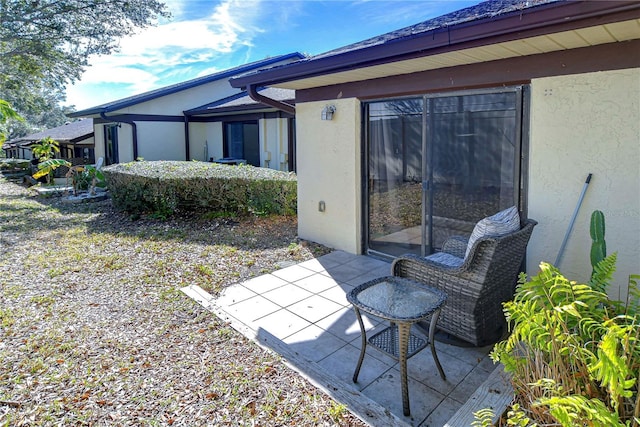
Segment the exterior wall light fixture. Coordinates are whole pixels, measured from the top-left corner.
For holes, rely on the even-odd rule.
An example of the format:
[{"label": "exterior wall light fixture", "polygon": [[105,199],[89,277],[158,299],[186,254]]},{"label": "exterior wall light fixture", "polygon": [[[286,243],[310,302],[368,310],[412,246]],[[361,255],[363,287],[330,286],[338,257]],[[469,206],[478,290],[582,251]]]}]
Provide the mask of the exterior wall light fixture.
[{"label": "exterior wall light fixture", "polygon": [[322,109],[321,114],[321,119],[324,120],[332,120],[334,114],[337,108],[333,105],[327,105]]}]

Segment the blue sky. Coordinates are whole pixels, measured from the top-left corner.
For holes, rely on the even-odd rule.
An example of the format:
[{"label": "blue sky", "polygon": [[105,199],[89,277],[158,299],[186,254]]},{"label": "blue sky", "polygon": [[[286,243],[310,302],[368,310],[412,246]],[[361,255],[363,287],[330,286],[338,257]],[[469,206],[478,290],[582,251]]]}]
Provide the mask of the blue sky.
[{"label": "blue sky", "polygon": [[166,4],[173,15],[171,19],[161,21],[158,26],[144,30],[131,37],[121,40],[119,52],[108,56],[90,58],[90,64],[80,81],[67,89],[67,105],[75,105],[77,109],[82,109],[175,83],[212,73],[271,56],[295,52],[313,55],[321,53],[476,4],[479,0],[220,0],[167,0]]}]

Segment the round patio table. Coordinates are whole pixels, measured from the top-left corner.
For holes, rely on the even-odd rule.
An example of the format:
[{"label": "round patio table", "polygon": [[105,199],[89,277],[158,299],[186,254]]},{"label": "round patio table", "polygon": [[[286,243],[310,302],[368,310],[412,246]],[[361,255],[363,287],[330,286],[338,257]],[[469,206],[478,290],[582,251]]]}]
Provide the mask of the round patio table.
[{"label": "round patio table", "polygon": [[[429,345],[436,365],[443,380],[447,380],[438,358],[434,344],[434,335],[441,307],[446,303],[447,295],[442,291],[408,279],[392,276],[375,279],[358,286],[347,294],[347,300],[353,305],[361,330],[362,342],[359,360],[352,380],[356,383],[365,354],[367,343],[384,352],[399,361],[404,415],[409,417],[410,413],[407,379],[407,360]],[[365,327],[361,315],[361,311],[389,321],[391,325],[367,339]],[[411,329],[414,323],[430,318],[428,339],[413,333]]]}]

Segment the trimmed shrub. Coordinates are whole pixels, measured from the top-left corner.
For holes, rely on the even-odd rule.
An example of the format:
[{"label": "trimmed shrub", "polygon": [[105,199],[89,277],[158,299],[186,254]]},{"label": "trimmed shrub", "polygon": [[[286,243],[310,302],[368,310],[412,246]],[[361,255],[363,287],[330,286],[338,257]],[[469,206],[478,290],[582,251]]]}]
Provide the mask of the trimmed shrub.
[{"label": "trimmed shrub", "polygon": [[10,158],[5,159],[0,159],[0,171],[9,170],[7,171],[29,170],[30,166],[30,160]]},{"label": "trimmed shrub", "polygon": [[275,214],[292,215],[296,214],[297,194],[297,180],[295,174],[245,165],[226,165],[194,161],[143,161],[114,165],[102,168],[114,204],[117,208],[134,214],[151,213],[165,217],[171,215],[180,210],[191,211],[198,210],[232,212],[240,215],[253,214],[262,215]]}]

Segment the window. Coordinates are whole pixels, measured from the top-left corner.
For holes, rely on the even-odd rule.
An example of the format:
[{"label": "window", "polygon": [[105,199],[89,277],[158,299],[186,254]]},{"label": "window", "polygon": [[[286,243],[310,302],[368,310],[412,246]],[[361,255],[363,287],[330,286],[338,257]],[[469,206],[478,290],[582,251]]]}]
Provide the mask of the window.
[{"label": "window", "polygon": [[230,122],[225,124],[225,132],[224,157],[235,159],[244,159],[249,164],[260,167],[260,148],[258,124],[257,121],[251,121],[249,122]]},{"label": "window", "polygon": [[109,125],[105,125],[104,129],[105,135],[105,165],[109,165],[119,163],[118,148],[118,126],[115,124],[111,124]]}]

